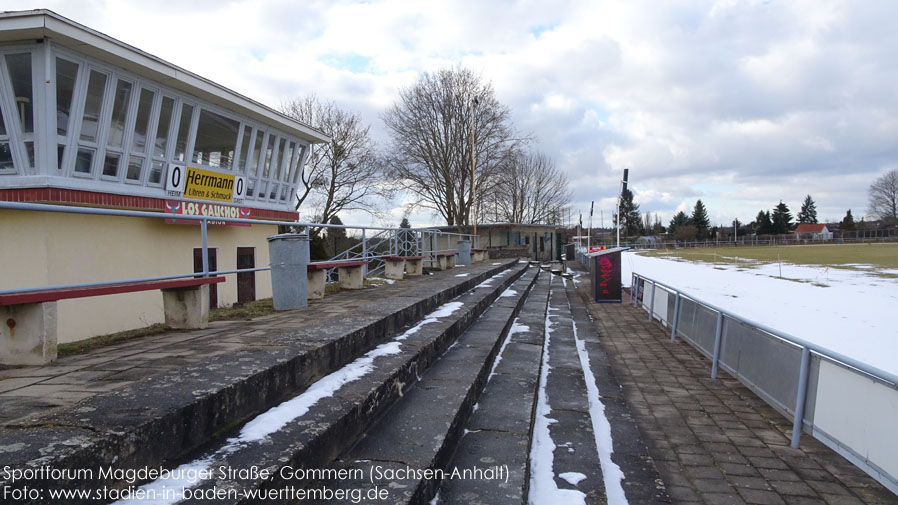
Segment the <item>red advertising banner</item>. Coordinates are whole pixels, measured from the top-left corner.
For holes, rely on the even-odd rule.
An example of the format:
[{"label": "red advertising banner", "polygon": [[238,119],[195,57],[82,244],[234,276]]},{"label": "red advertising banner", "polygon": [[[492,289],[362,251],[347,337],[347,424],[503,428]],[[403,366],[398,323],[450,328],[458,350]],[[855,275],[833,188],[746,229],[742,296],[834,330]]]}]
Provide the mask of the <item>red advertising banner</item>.
[{"label": "red advertising banner", "polygon": [[[211,203],[165,200],[165,213],[169,214],[201,216],[240,219],[250,219],[252,209]],[[165,223],[174,224],[198,224],[201,221],[172,218],[168,218]],[[210,219],[208,224],[215,225],[242,226],[252,226],[248,223],[237,223],[214,220]]]},{"label": "red advertising banner", "polygon": [[620,251],[616,251],[608,253],[594,256],[592,259],[593,263],[592,278],[595,302],[622,302],[621,279],[621,255]]}]

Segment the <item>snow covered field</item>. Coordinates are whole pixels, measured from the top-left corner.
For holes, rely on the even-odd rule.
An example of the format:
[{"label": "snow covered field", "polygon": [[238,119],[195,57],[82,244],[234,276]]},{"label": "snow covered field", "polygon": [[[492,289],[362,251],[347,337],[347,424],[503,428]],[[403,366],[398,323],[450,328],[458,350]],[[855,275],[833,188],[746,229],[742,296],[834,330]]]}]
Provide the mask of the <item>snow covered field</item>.
[{"label": "snow covered field", "polygon": [[[809,341],[894,374],[898,374],[898,326],[895,313],[898,308],[898,279],[877,277],[868,272],[782,264],[781,280],[779,264],[771,264],[749,269],[739,269],[732,265],[687,262],[648,257],[625,251],[622,260],[622,283],[629,285],[632,271],[677,288],[701,300],[728,310],[745,318]],[[898,274],[897,270],[877,270],[886,273]]]}]

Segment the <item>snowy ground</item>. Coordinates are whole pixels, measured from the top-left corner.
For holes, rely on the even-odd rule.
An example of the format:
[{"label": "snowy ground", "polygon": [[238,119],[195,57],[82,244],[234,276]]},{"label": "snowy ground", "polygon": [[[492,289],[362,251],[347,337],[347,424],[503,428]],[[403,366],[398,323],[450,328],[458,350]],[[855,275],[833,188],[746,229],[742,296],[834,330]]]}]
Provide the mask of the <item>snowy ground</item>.
[{"label": "snowy ground", "polygon": [[[625,251],[622,262],[622,283],[629,285],[632,271],[679,289],[697,298],[757,322],[809,341],[894,374],[898,374],[898,326],[895,322],[895,311],[898,306],[898,279],[877,277],[868,272],[782,264],[771,264],[749,269],[740,269],[732,265],[687,262],[648,257]],[[896,270],[870,269],[879,272],[898,274]]]}]

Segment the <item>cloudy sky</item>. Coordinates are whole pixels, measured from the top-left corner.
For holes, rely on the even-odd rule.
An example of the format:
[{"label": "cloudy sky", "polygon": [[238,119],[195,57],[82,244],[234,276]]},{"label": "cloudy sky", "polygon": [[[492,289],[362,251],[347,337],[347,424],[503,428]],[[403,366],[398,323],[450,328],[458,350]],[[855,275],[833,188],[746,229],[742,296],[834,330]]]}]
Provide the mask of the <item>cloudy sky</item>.
[{"label": "cloudy sky", "polygon": [[[805,195],[812,194],[821,219],[840,220],[849,207],[857,218],[866,212],[867,188],[875,178],[898,165],[898,4],[892,0],[834,1],[639,0],[467,1],[394,0],[349,1],[225,0],[33,1],[6,0],[2,9],[15,10],[44,7],[171,62],[271,106],[311,92],[362,114],[382,146],[388,143],[379,114],[396,100],[398,89],[412,84],[423,72],[460,64],[475,70],[494,86],[499,100],[512,108],[515,126],[536,136],[535,147],[551,156],[572,182],[574,212],[588,213],[590,200],[596,200],[595,226],[602,209],[608,226],[623,167],[630,168],[630,180],[642,211],[658,213],[665,224],[678,209],[690,212],[697,198],[704,201],[714,224],[752,220],[760,209],[770,209],[782,199],[796,215]],[[425,224],[430,215],[415,215],[414,224]]]}]

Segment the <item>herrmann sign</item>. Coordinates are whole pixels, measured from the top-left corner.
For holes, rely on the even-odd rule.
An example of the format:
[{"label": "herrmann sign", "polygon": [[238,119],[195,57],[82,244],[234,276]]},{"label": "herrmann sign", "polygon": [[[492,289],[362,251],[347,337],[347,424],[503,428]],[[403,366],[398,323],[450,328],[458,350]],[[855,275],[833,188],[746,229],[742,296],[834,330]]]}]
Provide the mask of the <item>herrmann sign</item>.
[{"label": "herrmann sign", "polygon": [[244,177],[221,173],[189,166],[171,164],[166,179],[166,190],[169,196],[233,203],[241,203],[245,197],[246,182]]}]

